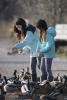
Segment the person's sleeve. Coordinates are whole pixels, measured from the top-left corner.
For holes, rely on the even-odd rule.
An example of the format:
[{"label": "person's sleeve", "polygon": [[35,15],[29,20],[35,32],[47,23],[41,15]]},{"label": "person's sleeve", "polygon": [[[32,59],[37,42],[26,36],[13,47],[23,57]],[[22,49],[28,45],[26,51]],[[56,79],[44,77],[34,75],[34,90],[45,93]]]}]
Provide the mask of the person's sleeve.
[{"label": "person's sleeve", "polygon": [[52,36],[49,35],[47,38],[47,42],[46,46],[45,46],[42,48],[40,50],[41,53],[46,52],[48,52],[54,44],[54,40]]},{"label": "person's sleeve", "polygon": [[13,48],[20,49],[18,48],[22,48],[27,45],[34,39],[33,34],[31,31],[28,31],[26,34],[26,36],[24,40],[21,42],[16,44],[16,46],[15,44]]},{"label": "person's sleeve", "polygon": [[23,50],[22,54],[26,54],[29,50],[30,52],[30,47],[27,47],[27,46],[23,48]]}]

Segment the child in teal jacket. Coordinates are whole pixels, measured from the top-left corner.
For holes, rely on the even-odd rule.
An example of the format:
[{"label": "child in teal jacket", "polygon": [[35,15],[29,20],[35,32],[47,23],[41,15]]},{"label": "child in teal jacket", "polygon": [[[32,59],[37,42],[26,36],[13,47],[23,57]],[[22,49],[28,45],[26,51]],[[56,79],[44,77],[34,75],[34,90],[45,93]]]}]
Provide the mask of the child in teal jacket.
[{"label": "child in teal jacket", "polygon": [[45,21],[43,20],[39,20],[37,24],[37,27],[40,31],[40,42],[38,42],[37,51],[39,56],[41,56],[41,64],[40,68],[41,70],[41,81],[46,80],[46,79],[50,81],[54,80],[53,79],[53,75],[51,69],[52,61],[55,56],[55,46],[54,37],[56,36],[56,32],[54,28],[52,27],[47,28],[47,25]]},{"label": "child in teal jacket", "polygon": [[29,49],[30,50],[31,60],[30,58],[30,63],[32,74],[32,81],[36,82],[37,78],[36,68],[37,62],[37,54],[36,50],[38,41],[39,40],[36,33],[36,28],[34,26],[30,25],[26,25],[26,23],[24,19],[20,18],[16,21],[16,24],[14,28],[14,30],[16,33],[18,38],[21,39],[19,38],[23,37],[23,40],[19,43],[18,43],[15,45],[14,46],[12,49],[13,50],[21,48],[24,48],[24,52],[22,53],[26,53]]}]

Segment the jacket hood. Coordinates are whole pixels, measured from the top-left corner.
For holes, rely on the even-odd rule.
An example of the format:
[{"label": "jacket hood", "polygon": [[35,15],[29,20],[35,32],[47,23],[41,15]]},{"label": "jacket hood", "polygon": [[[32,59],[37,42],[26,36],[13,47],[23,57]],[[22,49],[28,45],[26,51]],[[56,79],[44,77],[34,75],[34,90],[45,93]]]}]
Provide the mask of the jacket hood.
[{"label": "jacket hood", "polygon": [[54,38],[56,35],[56,33],[55,28],[51,27],[49,27],[46,32],[48,33],[46,34],[51,34]]}]

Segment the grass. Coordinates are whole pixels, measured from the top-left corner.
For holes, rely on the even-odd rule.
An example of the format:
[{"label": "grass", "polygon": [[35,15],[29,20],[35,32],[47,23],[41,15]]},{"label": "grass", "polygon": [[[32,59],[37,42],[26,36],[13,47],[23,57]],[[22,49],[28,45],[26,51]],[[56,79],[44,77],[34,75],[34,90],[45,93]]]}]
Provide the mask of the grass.
[{"label": "grass", "polygon": [[67,59],[67,54],[65,53],[56,53],[56,57],[63,59],[63,58],[66,59]]},{"label": "grass", "polygon": [[7,37],[7,38],[10,37],[13,30],[14,24],[14,20],[12,21],[1,21],[0,26],[0,38]]}]

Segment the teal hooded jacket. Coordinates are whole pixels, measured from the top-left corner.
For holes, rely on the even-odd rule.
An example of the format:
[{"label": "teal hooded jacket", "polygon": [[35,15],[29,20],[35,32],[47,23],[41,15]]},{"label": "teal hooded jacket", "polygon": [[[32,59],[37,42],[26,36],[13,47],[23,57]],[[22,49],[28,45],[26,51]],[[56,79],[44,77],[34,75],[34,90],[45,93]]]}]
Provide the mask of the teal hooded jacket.
[{"label": "teal hooded jacket", "polygon": [[55,44],[54,37],[56,36],[56,32],[54,28],[53,27],[49,27],[46,32],[46,43],[45,41],[42,45],[39,41],[38,43],[37,50],[39,49],[41,53],[42,53],[45,58],[54,58],[55,56]]},{"label": "teal hooded jacket", "polygon": [[27,31],[26,34],[25,39],[19,43],[16,44],[16,46],[15,44],[13,48],[20,49],[18,48],[23,48],[23,50],[24,50],[22,54],[24,54],[28,52],[29,49],[30,51],[30,55],[33,57],[37,57],[37,51],[36,53],[37,45],[37,44],[39,40],[37,35],[36,32],[32,33],[31,31]]}]

